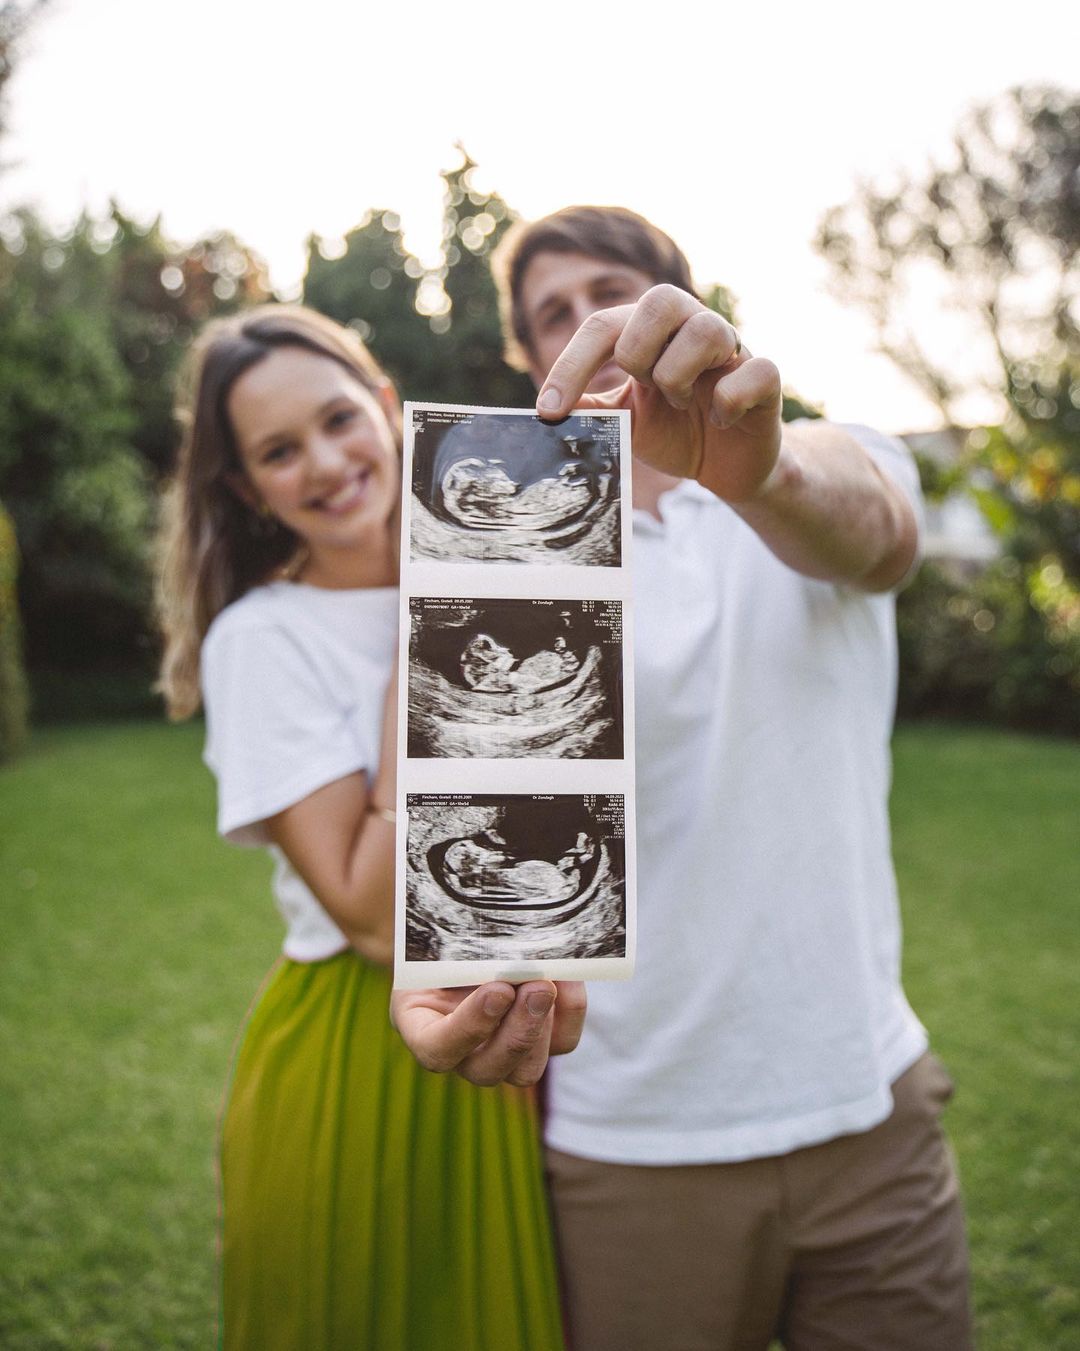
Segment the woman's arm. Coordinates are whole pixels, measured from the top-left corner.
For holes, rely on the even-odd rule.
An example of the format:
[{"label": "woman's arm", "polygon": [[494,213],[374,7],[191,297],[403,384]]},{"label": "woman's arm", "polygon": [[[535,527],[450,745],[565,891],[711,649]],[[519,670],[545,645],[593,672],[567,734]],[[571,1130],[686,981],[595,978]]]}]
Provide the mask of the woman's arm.
[{"label": "woman's arm", "polygon": [[394,809],[396,787],[397,674],[395,663],[385,704],[379,771],[372,785],[362,770],[328,784],[266,821],[267,831],[355,949],[371,961],[384,965],[392,964],[394,944],[395,829],[393,823],[370,809]]}]

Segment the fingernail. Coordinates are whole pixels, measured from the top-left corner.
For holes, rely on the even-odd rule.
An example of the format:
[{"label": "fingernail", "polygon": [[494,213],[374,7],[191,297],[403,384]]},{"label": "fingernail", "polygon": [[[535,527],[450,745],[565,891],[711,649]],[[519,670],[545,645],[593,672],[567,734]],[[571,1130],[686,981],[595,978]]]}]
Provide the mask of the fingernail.
[{"label": "fingernail", "polygon": [[551,992],[537,991],[531,993],[526,999],[526,1007],[531,1016],[538,1018],[545,1016],[553,1005],[554,999]]},{"label": "fingernail", "polygon": [[513,1000],[504,992],[491,992],[484,1001],[484,1010],[487,1015],[497,1017],[505,1013]]},{"label": "fingernail", "polygon": [[715,411],[711,411],[709,417],[710,422],[716,427],[720,429],[727,429],[730,425],[727,421],[720,417]]},{"label": "fingernail", "polygon": [[561,395],[559,391],[553,387],[549,387],[540,396],[538,400],[537,406],[541,411],[550,412],[555,412],[561,407]]}]

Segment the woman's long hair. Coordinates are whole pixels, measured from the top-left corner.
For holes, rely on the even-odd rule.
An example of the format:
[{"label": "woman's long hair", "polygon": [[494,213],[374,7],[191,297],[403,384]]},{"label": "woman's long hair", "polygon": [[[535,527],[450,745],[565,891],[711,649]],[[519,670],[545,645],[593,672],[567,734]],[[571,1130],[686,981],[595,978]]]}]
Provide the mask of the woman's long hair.
[{"label": "woman's long hair", "polygon": [[[177,469],[165,496],[158,587],[158,614],[165,641],[159,685],[171,719],[186,718],[200,709],[199,653],[210,623],[226,606],[291,563],[302,548],[302,540],[285,525],[243,503],[228,480],[243,470],[227,408],[227,400],[237,378],[276,349],[298,347],[338,362],[373,393],[384,393],[390,383],[355,333],[302,306],[267,305],[209,324],[195,344],[181,386],[177,414],[183,431]],[[400,445],[400,421],[393,426]]]}]

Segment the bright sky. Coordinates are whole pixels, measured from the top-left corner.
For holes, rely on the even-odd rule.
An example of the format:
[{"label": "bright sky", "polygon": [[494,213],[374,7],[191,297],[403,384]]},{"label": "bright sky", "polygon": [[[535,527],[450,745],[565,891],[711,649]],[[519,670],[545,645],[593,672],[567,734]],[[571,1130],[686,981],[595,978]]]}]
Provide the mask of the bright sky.
[{"label": "bright sky", "polygon": [[[143,219],[162,213],[167,233],[181,241],[216,228],[230,228],[268,260],[275,285],[294,288],[302,273],[304,240],[311,231],[339,237],[372,206],[400,212],[411,248],[427,259],[438,250],[442,186],[438,171],[455,163],[454,141],[461,138],[480,167],[479,178],[529,218],[576,201],[620,203],[647,214],[678,239],[701,282],[722,281],[737,293],[746,344],[777,361],[786,382],[842,420],[861,420],[896,431],[931,428],[938,415],[883,358],[873,357],[867,322],[829,298],[810,241],[822,211],[847,199],[858,176],[880,179],[899,166],[916,168],[948,148],[950,131],[967,105],[1021,82],[1076,83],[1080,7],[1044,0],[1015,5],[928,2],[727,5],[671,0],[640,10],[625,3],[551,0],[543,5],[459,5],[348,0],[56,0],[34,29],[12,87],[7,157],[18,165],[0,181],[0,207],[32,200],[57,226],[115,196],[124,210]],[[930,308],[923,321],[937,327],[943,318]]]}]

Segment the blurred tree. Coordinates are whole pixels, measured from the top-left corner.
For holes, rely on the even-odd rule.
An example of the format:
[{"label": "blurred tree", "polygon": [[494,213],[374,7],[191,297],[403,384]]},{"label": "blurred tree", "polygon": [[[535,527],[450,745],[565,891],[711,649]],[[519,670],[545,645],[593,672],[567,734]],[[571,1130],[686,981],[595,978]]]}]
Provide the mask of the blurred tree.
[{"label": "blurred tree", "polygon": [[[461,164],[444,172],[443,265],[433,280],[441,281],[447,310],[437,300],[431,322],[438,338],[440,393],[432,397],[496,406],[530,406],[536,397],[530,378],[512,369],[502,359],[502,339],[497,293],[490,269],[490,253],[517,216],[497,193],[486,191],[476,183],[476,164],[460,144]],[[438,297],[438,287],[432,286],[433,297]]]},{"label": "blurred tree", "polygon": [[463,149],[461,165],[444,173],[443,262],[429,270],[405,246],[398,214],[387,210],[369,211],[338,247],[313,235],[309,245],[304,301],[332,317],[355,328],[394,380],[404,398],[514,406],[533,402],[531,383],[503,363],[497,299],[487,262],[490,251],[514,216],[501,197],[475,187],[475,164]]},{"label": "blurred tree", "polygon": [[132,444],[131,381],[116,350],[105,304],[98,299],[86,304],[80,250],[71,261],[65,247],[29,213],[23,212],[2,222],[0,319],[0,493],[14,521],[23,558],[19,589],[29,665],[81,664],[89,655],[134,642],[147,601],[146,539],[150,515],[147,474]]},{"label": "blurred tree", "polygon": [[19,588],[28,660],[37,694],[66,675],[99,671],[137,673],[145,691],[153,658],[149,553],[156,484],[168,468],[173,452],[172,398],[175,369],[196,328],[208,317],[269,296],[263,265],[230,235],[221,234],[181,249],[165,240],[158,220],[141,226],[113,206],[102,219],[85,215],[59,236],[27,210],[16,211],[0,221],[0,415],[0,492],[16,525],[23,559]]},{"label": "blurred tree", "polygon": [[[22,653],[22,627],[17,598],[17,583],[19,552],[14,523],[0,502],[0,762],[14,754],[24,743],[28,728],[28,693]],[[33,0],[29,3],[17,3],[13,0],[0,2],[0,141],[6,132],[7,88],[14,71],[20,43],[32,20],[44,6],[46,0]],[[0,287],[5,283],[5,272],[0,264]],[[0,159],[0,173],[5,168],[4,161]]]},{"label": "blurred tree", "polygon": [[175,449],[173,402],[177,367],[194,335],[207,320],[272,298],[264,262],[229,232],[219,232],[183,247],[169,242],[162,233],[160,218],[142,226],[125,215],[114,203],[104,221],[81,221],[74,238],[87,233],[101,263],[97,271],[97,296],[108,306],[117,351],[130,378],[135,422],[131,440],[157,481],[170,469]]},{"label": "blurred tree", "polygon": [[[886,189],[863,182],[849,204],[832,208],[820,222],[816,245],[832,269],[835,293],[865,309],[876,327],[878,346],[934,401],[947,425],[958,425],[970,394],[994,392],[1005,412],[999,425],[959,435],[962,476],[1003,540],[1006,566],[966,590],[953,581],[952,619],[984,625],[979,642],[1003,653],[986,699],[989,709],[1052,726],[1080,727],[1080,183],[1080,94],[1046,86],[1017,87],[970,111],[955,133],[950,161],[918,175],[902,174]],[[948,354],[935,350],[913,318],[916,303],[936,295],[942,314],[961,316],[967,327],[966,345]],[[914,591],[904,602],[914,613],[923,603]],[[911,651],[917,626],[908,625]]]},{"label": "blurred tree", "polygon": [[424,275],[424,267],[405,247],[398,214],[388,210],[369,211],[339,245],[312,235],[308,242],[308,259],[303,291],[304,301],[335,320],[355,329],[395,382],[403,397],[429,400],[435,369],[434,336],[426,318],[416,310],[418,283]]},{"label": "blurred tree", "polygon": [[[867,310],[875,325],[880,347],[938,405],[947,424],[957,424],[956,404],[974,387],[1005,392],[1018,415],[1042,422],[1046,410],[1038,405],[1054,394],[1039,387],[1040,376],[1053,377],[1077,350],[1080,292],[1080,95],[1042,86],[1013,89],[968,113],[955,133],[950,163],[919,175],[901,174],[886,189],[862,182],[850,203],[827,211],[819,226],[816,245],[830,266],[837,294]],[[933,284],[966,319],[984,354],[996,359],[983,370],[958,371],[930,352],[912,317],[912,300],[923,300]]]},{"label": "blurred tree", "polygon": [[[1080,94],[1035,85],[1012,90],[970,112],[956,131],[950,163],[919,176],[902,175],[887,189],[861,183],[851,203],[831,209],[820,223],[816,245],[831,267],[836,294],[866,310],[875,325],[879,347],[934,401],[947,425],[959,425],[964,401],[976,390],[998,395],[1007,412],[1000,427],[968,439],[968,460],[990,470],[982,503],[1025,557],[1056,553],[1068,577],[1080,581]],[[914,304],[936,293],[943,307],[967,321],[969,369],[932,350],[913,318]]]}]

